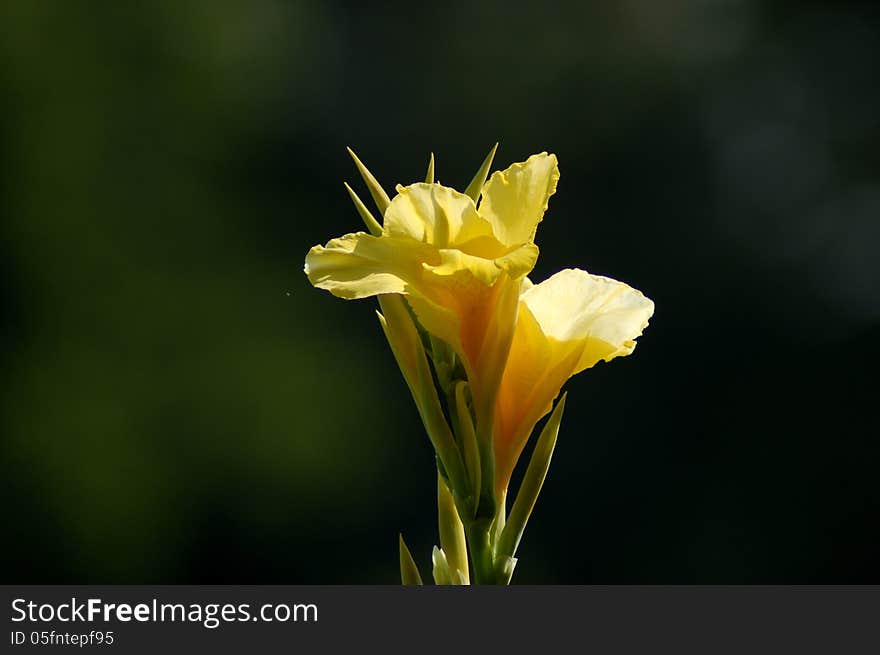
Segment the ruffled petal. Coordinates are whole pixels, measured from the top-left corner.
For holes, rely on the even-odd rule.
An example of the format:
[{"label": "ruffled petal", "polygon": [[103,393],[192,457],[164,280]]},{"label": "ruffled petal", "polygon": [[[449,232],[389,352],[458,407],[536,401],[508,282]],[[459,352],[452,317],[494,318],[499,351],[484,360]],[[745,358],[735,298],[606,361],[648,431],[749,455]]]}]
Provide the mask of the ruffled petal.
[{"label": "ruffled petal", "polygon": [[496,265],[514,279],[524,278],[534,267],[539,254],[539,249],[534,243],[525,243],[499,258],[495,260]]},{"label": "ruffled petal", "polygon": [[406,237],[425,243],[429,243],[440,249],[454,248],[461,249],[462,244],[472,243],[476,244],[470,253],[487,258],[493,258],[502,253],[502,247],[494,237],[491,224],[479,215],[472,199],[466,195],[439,184],[418,183],[406,187],[398,186],[398,194],[391,202],[384,215],[384,235],[392,237]]},{"label": "ruffled petal", "polygon": [[577,269],[566,269],[522,294],[521,300],[529,309],[540,324],[542,332],[548,337],[560,341],[578,341],[584,343],[584,350],[572,375],[596,364],[601,360],[609,361],[615,357],[631,354],[635,346],[634,339],[642,333],[654,311],[654,303],[637,290],[621,282],[606,277],[593,275]]},{"label": "ruffled petal", "polygon": [[530,157],[524,162],[515,164],[503,171],[495,172],[483,188],[479,211],[480,215],[491,223],[496,238],[503,244],[511,246],[534,241],[537,224],[541,221],[548,206],[549,197],[555,192],[559,174],[556,155],[541,153]]},{"label": "ruffled petal", "polygon": [[492,259],[485,259],[468,254],[456,249],[442,249],[438,251],[440,262],[436,265],[424,264],[424,268],[435,276],[450,277],[457,275],[466,275],[474,278],[486,286],[492,286],[503,271]]},{"label": "ruffled petal", "polygon": [[498,492],[506,487],[517,460],[537,421],[549,412],[564,383],[573,375],[604,360],[631,353],[635,346],[635,338],[641,334],[654,310],[654,304],[639,291],[621,282],[573,269],[560,272],[538,285],[523,284],[516,327],[495,408],[495,440]]},{"label": "ruffled petal", "polygon": [[305,272],[313,286],[324,289],[341,298],[354,299],[389,293],[406,293],[409,284],[419,279],[424,262],[440,263],[435,249],[409,239],[397,239],[386,237],[375,237],[359,231],[330,241],[324,246],[314,246],[307,255],[305,262]]},{"label": "ruffled petal", "polygon": [[525,244],[495,259],[487,259],[475,256],[456,249],[442,249],[438,251],[440,263],[436,265],[425,264],[423,268],[435,275],[442,276],[450,276],[464,271],[488,286],[493,286],[501,274],[506,273],[511,279],[520,279],[533,269],[538,256],[538,248],[533,244]]}]

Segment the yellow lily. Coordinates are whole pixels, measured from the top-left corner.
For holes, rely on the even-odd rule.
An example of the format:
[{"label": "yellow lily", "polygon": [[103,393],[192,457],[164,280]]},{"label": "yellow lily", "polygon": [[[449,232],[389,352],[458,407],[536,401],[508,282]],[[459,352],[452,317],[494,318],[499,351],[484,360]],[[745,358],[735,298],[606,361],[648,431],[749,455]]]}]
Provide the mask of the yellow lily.
[{"label": "yellow lily", "polygon": [[397,195],[386,205],[381,234],[351,233],[309,250],[304,269],[312,284],[342,298],[353,299],[385,294],[404,294],[423,327],[432,335],[450,344],[461,358],[471,386],[479,431],[491,431],[493,405],[513,334],[522,278],[532,270],[539,252],[534,240],[536,228],[556,187],[559,174],[555,155],[542,153],[492,175],[481,190],[479,206],[474,202],[477,194],[467,195],[437,183],[420,183],[397,187]]},{"label": "yellow lily", "polygon": [[564,383],[572,376],[598,363],[633,353],[636,337],[641,335],[654,311],[654,303],[637,290],[621,282],[575,269],[565,269],[537,285],[532,285],[526,277],[522,286],[516,326],[496,402],[494,440],[496,472],[496,494],[502,497],[507,488],[513,468],[536,423],[549,412]]}]

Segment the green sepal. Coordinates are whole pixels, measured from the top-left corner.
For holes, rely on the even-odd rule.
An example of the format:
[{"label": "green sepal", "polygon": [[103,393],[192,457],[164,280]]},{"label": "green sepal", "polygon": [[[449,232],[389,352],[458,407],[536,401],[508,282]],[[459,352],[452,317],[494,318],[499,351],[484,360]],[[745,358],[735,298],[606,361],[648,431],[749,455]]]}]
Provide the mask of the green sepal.
[{"label": "green sepal", "polygon": [[[543,429],[536,445],[505,526],[498,541],[496,550],[497,556],[496,560],[502,567],[506,566],[506,561],[514,557],[529,518],[539,495],[547,473],[557,440],[559,428],[565,405],[566,396],[564,393]],[[498,574],[501,578],[507,571],[501,570]],[[512,576],[512,565],[509,572]]]},{"label": "green sepal", "polygon": [[464,193],[473,199],[474,203],[477,203],[490,168],[494,159],[495,154],[499,144],[496,142],[486,157],[472,180],[466,189]]},{"label": "green sepal", "polygon": [[346,149],[354,161],[362,178],[367,186],[376,205],[383,217],[386,210],[390,203],[390,198],[376,179],[359,159],[351,148]]},{"label": "green sepal", "polygon": [[401,533],[399,536],[399,551],[400,565],[401,581],[403,585],[423,585],[422,579],[417,566],[405,542]]},{"label": "green sepal", "polygon": [[442,409],[424,347],[415,323],[408,310],[405,300],[400,295],[387,294],[378,296],[382,313],[377,312],[381,325],[413,397],[427,433],[449,479],[451,488],[460,495],[467,489],[467,478],[464,463]]},{"label": "green sepal", "polygon": [[434,184],[435,165],[435,161],[434,154],[431,152],[430,156],[425,182],[429,184]]},{"label": "green sepal", "polygon": [[480,483],[479,493],[475,501],[474,519],[486,520],[494,522],[498,509],[498,505],[493,482],[495,478],[495,455],[491,432],[479,432],[481,425],[485,430],[486,422],[481,422],[478,415],[476,422],[477,433],[476,437],[480,468]]},{"label": "green sepal", "polygon": [[468,556],[464,528],[456,507],[454,499],[443,477],[438,474],[438,518],[440,541],[441,547],[446,556],[449,568],[452,573],[459,573],[467,585],[469,579],[468,566]]},{"label": "green sepal", "polygon": [[479,498],[481,491],[481,468],[479,447],[470,409],[467,399],[468,384],[462,380],[455,384],[454,395],[454,419],[458,428],[457,435],[470,481],[473,498]]},{"label": "green sepal", "polygon": [[383,228],[373,216],[369,210],[357,195],[353,189],[347,183],[343,183],[350,196],[359,214],[371,235],[375,236],[379,236],[383,233]]}]

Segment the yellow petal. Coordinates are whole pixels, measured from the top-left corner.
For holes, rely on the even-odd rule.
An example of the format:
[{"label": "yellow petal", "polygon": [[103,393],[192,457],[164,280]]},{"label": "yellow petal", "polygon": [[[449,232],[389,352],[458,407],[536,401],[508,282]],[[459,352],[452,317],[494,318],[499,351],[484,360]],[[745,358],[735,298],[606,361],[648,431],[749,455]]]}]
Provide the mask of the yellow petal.
[{"label": "yellow petal", "polygon": [[496,485],[499,491],[506,488],[511,472],[535,424],[551,409],[553,401],[568,378],[600,361],[630,354],[635,346],[635,338],[641,334],[654,310],[654,304],[640,292],[621,282],[569,268],[532,287],[523,284],[516,327],[495,408]]},{"label": "yellow petal", "polygon": [[418,183],[405,187],[398,187],[398,194],[391,202],[385,214],[384,234],[391,237],[406,237],[441,248],[458,248],[469,241],[478,241],[483,249],[495,243],[494,252],[471,252],[491,259],[504,253],[504,249],[494,239],[491,224],[479,215],[472,199],[456,190],[438,184]]},{"label": "yellow petal", "polygon": [[304,270],[313,285],[329,291],[338,297],[354,299],[389,293],[406,293],[408,284],[419,278],[423,262],[440,263],[435,249],[408,239],[397,239],[386,237],[375,237],[359,231],[330,241],[324,246],[314,246],[307,255]]},{"label": "yellow petal", "polygon": [[525,243],[499,258],[495,260],[497,266],[506,272],[511,278],[518,279],[523,278],[531,287],[531,283],[525,277],[534,267],[539,254],[539,248],[533,243]]},{"label": "yellow petal", "polygon": [[541,153],[530,157],[524,162],[515,164],[505,170],[494,173],[483,188],[479,211],[480,215],[491,223],[495,235],[500,242],[508,246],[530,242],[534,240],[537,225],[541,220],[547,208],[550,196],[555,192],[559,176],[556,155]]},{"label": "yellow petal", "polygon": [[609,361],[615,357],[631,354],[635,346],[634,339],[641,334],[654,310],[654,303],[637,290],[621,282],[602,276],[592,275],[577,269],[565,269],[544,282],[523,293],[520,299],[537,319],[542,331],[548,338],[563,342],[582,342],[586,346],[572,375],[594,365],[601,360]]},{"label": "yellow petal", "polygon": [[425,264],[425,269],[438,276],[450,276],[462,273],[466,273],[476,278],[488,286],[493,285],[502,272],[514,279],[520,279],[533,268],[538,256],[538,248],[533,244],[525,244],[496,259],[488,259],[468,254],[460,250],[454,249],[442,249],[437,252],[441,262],[437,265]]},{"label": "yellow petal", "polygon": [[425,285],[423,294],[410,294],[406,297],[421,323],[428,332],[450,344],[461,357],[466,370],[474,399],[478,433],[491,427],[495,399],[513,334],[521,281],[512,279],[503,271],[491,287],[465,271],[443,278],[437,277],[443,282]]},{"label": "yellow petal", "polygon": [[463,275],[475,278],[486,286],[492,286],[503,270],[496,265],[495,260],[482,258],[467,254],[457,249],[442,249],[438,251],[440,263],[436,265],[425,264],[425,269],[434,275],[442,277],[450,277],[458,275]]}]

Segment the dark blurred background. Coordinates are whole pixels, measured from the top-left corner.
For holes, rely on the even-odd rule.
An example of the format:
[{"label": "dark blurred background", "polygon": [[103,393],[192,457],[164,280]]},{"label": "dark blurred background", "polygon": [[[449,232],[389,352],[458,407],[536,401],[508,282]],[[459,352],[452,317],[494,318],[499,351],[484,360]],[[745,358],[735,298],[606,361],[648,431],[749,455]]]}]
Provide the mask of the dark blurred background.
[{"label": "dark blurred background", "polygon": [[517,583],[753,583],[880,582],[880,495],[876,368],[880,361],[880,12],[869,3],[707,0],[523,3],[501,1],[381,4],[255,0],[247,2],[74,3],[13,1],[0,7],[0,290],[2,294],[2,470],[6,582],[175,583],[397,583],[397,533],[402,530],[425,573],[436,538],[433,454],[374,315],[374,301],[344,302],[310,287],[301,269],[308,247],[362,227],[341,183],[359,181],[344,146],[352,145],[387,188],[421,179],[432,150],[441,182],[462,188],[496,139],[501,142],[496,169],[545,149],[558,154],[563,177],[537,239],[542,252],[533,280],[571,265],[624,280],[656,300],[657,311],[634,356],[586,372],[568,383],[569,401],[553,467],[519,554]]}]

